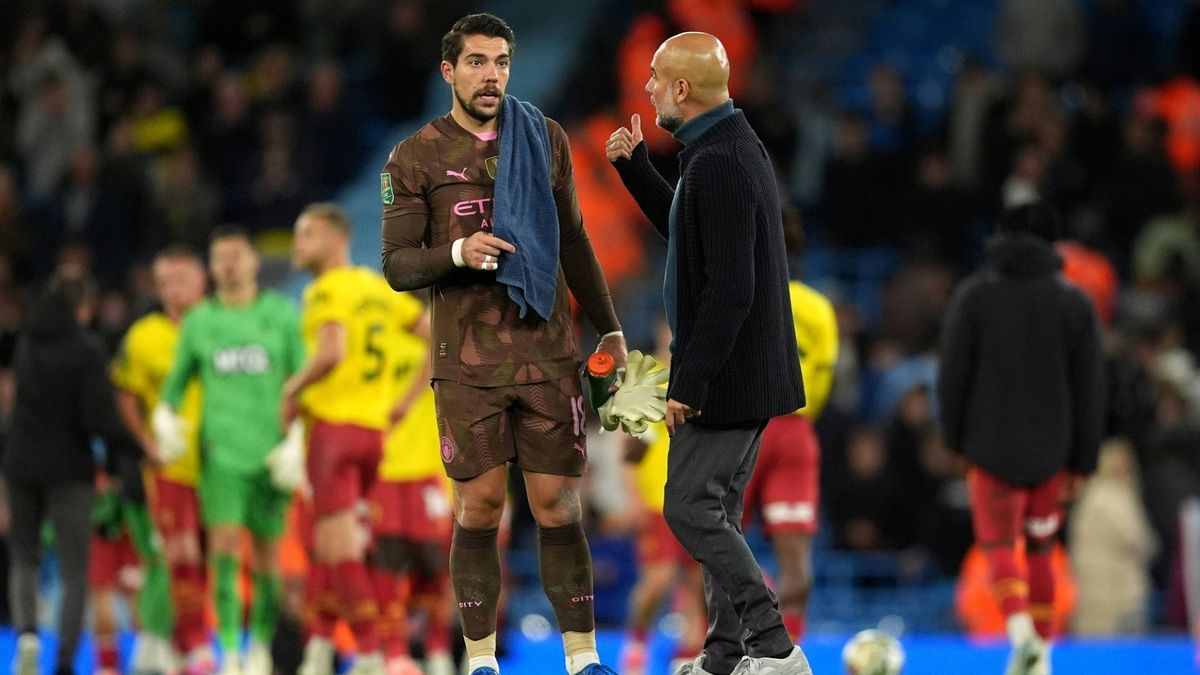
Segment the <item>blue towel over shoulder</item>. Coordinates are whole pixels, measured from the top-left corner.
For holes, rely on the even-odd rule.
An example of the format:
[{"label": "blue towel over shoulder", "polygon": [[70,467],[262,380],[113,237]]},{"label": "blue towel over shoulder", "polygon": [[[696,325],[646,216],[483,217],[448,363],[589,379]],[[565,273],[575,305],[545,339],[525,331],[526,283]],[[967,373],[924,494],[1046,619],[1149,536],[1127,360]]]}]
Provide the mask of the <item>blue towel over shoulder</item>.
[{"label": "blue towel over shoulder", "polygon": [[522,320],[531,308],[544,320],[549,320],[555,301],[559,262],[560,228],[551,183],[552,151],[544,114],[536,107],[506,94],[499,119],[499,158],[495,183],[493,234],[517,247],[516,254],[501,254],[496,279],[508,286],[508,295],[519,307]]}]

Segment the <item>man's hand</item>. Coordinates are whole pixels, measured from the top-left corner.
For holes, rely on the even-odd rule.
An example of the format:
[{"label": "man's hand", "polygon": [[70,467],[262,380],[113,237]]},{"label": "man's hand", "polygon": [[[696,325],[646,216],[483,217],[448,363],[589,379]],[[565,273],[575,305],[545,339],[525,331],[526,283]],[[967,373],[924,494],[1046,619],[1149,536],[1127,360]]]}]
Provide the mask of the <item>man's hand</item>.
[{"label": "man's hand", "polygon": [[311,491],[308,486],[305,463],[304,438],[304,427],[299,421],[293,421],[289,426],[285,439],[269,453],[265,461],[273,483],[281,490],[290,493],[299,489],[309,495]]},{"label": "man's hand", "polygon": [[517,249],[512,244],[486,232],[480,231],[463,240],[460,252],[462,260],[467,268],[484,271],[494,271],[498,269],[498,259],[502,252],[515,253]]},{"label": "man's hand", "polygon": [[[627,364],[627,348],[625,339],[623,335],[610,335],[600,340],[595,351],[599,352],[603,351],[613,358],[616,370],[619,372],[625,369]],[[614,393],[620,387],[620,378],[617,378],[609,388],[609,393]]]},{"label": "man's hand", "polygon": [[669,435],[673,436],[678,428],[682,426],[690,419],[701,416],[701,412],[686,404],[680,402],[670,398],[667,402],[667,410],[665,420]]},{"label": "man's hand", "polygon": [[611,163],[621,159],[631,159],[633,150],[643,141],[643,136],[639,114],[633,114],[631,118],[631,129],[622,126],[612,134],[606,144],[606,156]]}]

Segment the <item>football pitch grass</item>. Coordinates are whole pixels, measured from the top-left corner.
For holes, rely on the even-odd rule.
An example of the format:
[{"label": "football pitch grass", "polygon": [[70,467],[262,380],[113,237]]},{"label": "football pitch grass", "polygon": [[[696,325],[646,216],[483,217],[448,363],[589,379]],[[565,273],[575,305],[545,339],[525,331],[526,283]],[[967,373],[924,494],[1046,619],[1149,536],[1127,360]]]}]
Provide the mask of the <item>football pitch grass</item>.
[{"label": "football pitch grass", "polygon": [[[1111,674],[1160,675],[1197,673],[1194,644],[1183,636],[1101,640],[1065,640],[1056,644],[1052,656],[1055,675],[1100,675]],[[1006,645],[998,643],[976,645],[957,636],[904,637],[903,642],[907,655],[906,675],[1002,675],[1008,654]],[[539,641],[529,640],[516,631],[505,635],[509,655],[500,662],[503,675],[558,675],[564,672],[561,642],[553,637]],[[807,640],[804,646],[816,675],[840,675],[842,671],[840,656],[843,640],[821,636]],[[672,647],[668,639],[655,637],[650,644],[650,666],[646,675],[667,674],[667,663]],[[602,630],[599,635],[599,649],[604,662],[617,667],[623,636],[620,631]],[[9,672],[15,641],[11,629],[0,632],[0,672]],[[93,649],[86,639],[76,662],[76,672],[81,675],[93,672]],[[49,673],[54,650],[53,636],[44,636],[42,673]],[[122,655],[127,655],[132,644],[132,636],[126,635],[122,641]]]}]

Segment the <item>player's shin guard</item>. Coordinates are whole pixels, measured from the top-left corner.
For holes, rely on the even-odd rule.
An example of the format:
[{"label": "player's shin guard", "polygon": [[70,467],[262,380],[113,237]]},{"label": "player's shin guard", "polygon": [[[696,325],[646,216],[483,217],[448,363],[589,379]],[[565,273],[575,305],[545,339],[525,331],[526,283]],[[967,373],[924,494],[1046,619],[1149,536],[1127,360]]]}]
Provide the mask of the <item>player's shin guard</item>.
[{"label": "player's shin guard", "polygon": [[1021,574],[1017,564],[1014,545],[1010,544],[996,545],[984,545],[991,573],[993,593],[1005,617],[1027,610],[1029,593],[1029,583]]},{"label": "player's shin guard", "polygon": [[498,528],[482,529],[469,529],[454,525],[450,557],[450,572],[465,637],[471,640],[481,640],[495,633],[497,622],[497,605],[499,600],[501,567],[497,540]]},{"label": "player's shin guard", "polygon": [[174,637],[177,648],[183,653],[187,653],[206,644],[208,639],[206,627],[205,608],[205,572],[203,566],[193,563],[178,563],[171,566],[171,595],[176,614]]},{"label": "player's shin guard", "polygon": [[214,557],[213,566],[214,583],[212,588],[217,618],[217,634],[219,643],[224,654],[236,654],[239,649],[243,609],[238,593],[238,561],[235,556],[227,554],[219,554]]},{"label": "player's shin guard", "polygon": [[250,637],[262,645],[270,645],[274,637],[279,620],[280,606],[282,595],[282,578],[276,574],[266,574],[257,572],[253,575],[254,587],[254,594],[250,617]]},{"label": "player's shin guard", "polygon": [[1055,582],[1052,563],[1052,553],[1051,544],[1035,545],[1031,543],[1027,553],[1027,565],[1029,576],[1029,612],[1038,635],[1044,640],[1050,640],[1054,627],[1054,608],[1053,604],[1055,587]]},{"label": "player's shin guard", "polygon": [[539,560],[543,588],[555,612],[563,637],[568,673],[575,673],[590,663],[598,662],[595,639],[593,584],[590,553],[581,523],[554,527],[539,527]]},{"label": "player's shin guard", "polygon": [[378,624],[379,610],[373,591],[370,577],[365,563],[361,561],[342,561],[336,565],[334,572],[334,587],[346,618],[355,637],[360,654],[367,654],[380,651]]}]

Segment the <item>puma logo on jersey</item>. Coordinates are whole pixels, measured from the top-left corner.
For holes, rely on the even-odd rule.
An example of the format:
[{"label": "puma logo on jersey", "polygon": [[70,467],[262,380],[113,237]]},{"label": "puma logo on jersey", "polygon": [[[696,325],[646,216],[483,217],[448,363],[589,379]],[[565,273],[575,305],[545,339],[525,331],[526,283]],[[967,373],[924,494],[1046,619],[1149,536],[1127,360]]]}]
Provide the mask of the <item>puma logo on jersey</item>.
[{"label": "puma logo on jersey", "polygon": [[465,167],[461,172],[447,169],[445,173],[449,177],[456,177],[464,181],[469,180],[466,174],[469,168]]},{"label": "puma logo on jersey", "polygon": [[244,374],[262,374],[268,372],[271,367],[271,357],[262,345],[254,344],[227,348],[213,353],[213,369],[221,375]]}]

